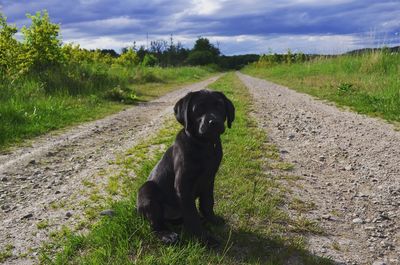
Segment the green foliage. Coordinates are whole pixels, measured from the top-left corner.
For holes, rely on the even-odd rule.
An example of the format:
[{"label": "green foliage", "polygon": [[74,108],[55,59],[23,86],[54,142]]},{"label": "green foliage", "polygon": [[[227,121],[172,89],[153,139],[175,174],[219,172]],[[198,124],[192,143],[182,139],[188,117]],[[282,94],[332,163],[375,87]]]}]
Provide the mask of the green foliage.
[{"label": "green foliage", "polygon": [[210,64],[215,63],[216,58],[214,57],[210,51],[192,51],[189,55],[187,60],[187,64],[192,65],[206,65]]},{"label": "green foliage", "polygon": [[140,63],[140,59],[137,54],[136,51],[133,50],[133,48],[128,48],[125,52],[120,55],[116,60],[117,63],[122,65],[124,66],[131,67],[136,66]]},{"label": "green foliage", "polygon": [[158,61],[156,57],[154,55],[150,54],[146,54],[143,59],[142,64],[142,66],[147,66],[152,67],[156,65]]},{"label": "green foliage", "polygon": [[338,90],[340,92],[342,92],[347,93],[352,91],[353,89],[353,84],[347,83],[341,83],[340,85],[339,83]]},{"label": "green foliage", "polygon": [[257,63],[256,62],[254,66],[263,68],[264,67],[270,67],[279,64],[286,63],[284,64],[301,63],[307,61],[314,57],[314,56],[309,55],[305,55],[305,54],[301,52],[293,54],[290,49],[289,49],[286,54],[279,54],[275,53],[265,54],[261,55]]},{"label": "green foliage", "polygon": [[124,88],[124,89],[119,86],[117,86],[110,90],[106,92],[106,93],[105,97],[115,101],[119,101],[125,103],[131,103],[135,102],[138,98],[134,91],[128,88]]},{"label": "green foliage", "polygon": [[190,65],[205,65],[215,63],[218,61],[218,57],[220,53],[219,49],[212,45],[207,38],[199,38],[195,43],[194,47],[193,48],[190,52],[186,62]]},{"label": "green foliage", "polygon": [[59,32],[60,28],[58,24],[54,24],[50,22],[50,20],[47,10],[42,12],[38,12],[34,15],[27,14],[27,17],[31,19],[31,24],[29,28],[25,26],[21,29],[24,37],[24,46],[26,50],[26,55],[24,59],[32,64],[33,70],[40,71],[48,69],[64,62],[64,57],[61,48],[61,41],[59,38]]},{"label": "green foliage", "polygon": [[12,25],[8,25],[4,16],[0,12],[0,76],[0,82],[2,78],[3,79],[14,80],[23,73],[27,71],[27,64],[23,60],[22,56],[22,52],[23,46],[13,37],[17,32],[17,28]]},{"label": "green foliage", "polygon": [[5,261],[9,258],[12,257],[12,251],[14,247],[13,245],[7,244],[4,249],[0,249],[0,263],[4,262]]}]

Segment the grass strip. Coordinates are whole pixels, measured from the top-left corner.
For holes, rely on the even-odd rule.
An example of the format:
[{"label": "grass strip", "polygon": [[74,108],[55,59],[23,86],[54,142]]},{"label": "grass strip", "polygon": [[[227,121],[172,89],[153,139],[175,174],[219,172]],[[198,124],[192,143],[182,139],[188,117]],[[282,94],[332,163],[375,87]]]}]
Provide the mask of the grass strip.
[{"label": "grass strip", "polygon": [[[277,182],[274,178],[264,172],[264,168],[269,167],[265,163],[265,156],[271,157],[271,163],[283,163],[279,157],[277,149],[272,147],[268,142],[265,134],[248,115],[251,109],[251,99],[247,90],[234,74],[229,73],[209,87],[223,92],[232,100],[236,108],[236,119],[231,129],[227,130],[222,139],[224,151],[224,158],[216,179],[216,213],[227,221],[223,227],[207,227],[222,240],[224,247],[218,250],[208,250],[199,243],[186,237],[177,245],[167,246],[160,243],[151,232],[148,223],[137,215],[135,208],[137,191],[165,150],[170,145],[181,126],[175,121],[171,121],[154,137],[131,149],[117,162],[122,170],[118,173],[120,185],[124,199],[111,204],[110,207],[115,210],[115,216],[102,218],[92,226],[90,231],[84,235],[70,232],[64,234],[56,243],[60,251],[55,254],[48,251],[42,251],[41,262],[48,264],[259,264],[288,264],[288,261],[296,261],[300,264],[331,264],[328,259],[313,256],[305,250],[304,233],[310,233],[314,224],[303,219],[291,220],[282,207],[285,203],[285,194],[288,189]],[[136,178],[129,177],[131,171],[135,172]],[[283,169],[281,174],[286,174]]]}]

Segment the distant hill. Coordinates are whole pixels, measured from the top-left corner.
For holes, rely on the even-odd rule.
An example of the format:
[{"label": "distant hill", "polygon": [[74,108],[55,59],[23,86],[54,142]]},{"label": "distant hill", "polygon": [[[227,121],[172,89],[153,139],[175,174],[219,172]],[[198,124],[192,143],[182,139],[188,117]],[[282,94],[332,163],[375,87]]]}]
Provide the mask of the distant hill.
[{"label": "distant hill", "polygon": [[394,47],[373,48],[366,48],[354,50],[348,52],[345,54],[360,54],[372,52],[376,51],[380,51],[384,49],[388,49],[389,52],[393,52],[398,53],[400,52],[400,46],[396,46]]}]

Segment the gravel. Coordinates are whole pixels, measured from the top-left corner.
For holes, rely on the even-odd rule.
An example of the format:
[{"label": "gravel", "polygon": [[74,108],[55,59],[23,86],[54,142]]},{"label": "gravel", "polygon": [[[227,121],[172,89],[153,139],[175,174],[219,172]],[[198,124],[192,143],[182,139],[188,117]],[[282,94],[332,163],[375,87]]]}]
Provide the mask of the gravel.
[{"label": "gravel", "polygon": [[[306,213],[307,218],[317,221],[326,233],[326,235],[307,235],[310,251],[316,255],[332,257],[333,260],[341,264],[400,264],[400,133],[391,125],[379,119],[372,118],[336,108],[333,104],[324,102],[273,83],[238,73],[239,77],[249,89],[254,99],[254,115],[262,128],[266,130],[271,141],[286,152],[281,154],[282,159],[295,165],[292,174],[302,176],[297,185],[292,185],[293,195],[307,201],[315,203],[316,208]],[[295,215],[300,213],[290,212]]]},{"label": "gravel", "polygon": [[[13,257],[4,261],[8,264],[28,264],[37,263],[36,249],[49,238],[50,231],[56,230],[64,226],[73,227],[83,214],[84,208],[80,203],[84,200],[82,191],[87,189],[82,182],[110,167],[109,161],[113,161],[120,154],[150,135],[154,134],[162,125],[166,117],[172,117],[174,103],[190,91],[202,89],[216,80],[219,76],[176,90],[148,103],[143,103],[97,121],[86,123],[76,127],[42,136],[30,142],[29,146],[21,147],[0,155],[0,217],[0,251],[10,244],[13,245]],[[68,209],[56,209],[49,206],[56,201],[68,205]],[[47,228],[38,230],[37,225],[41,220],[45,220],[50,224]],[[107,178],[98,180],[107,183]]]}]

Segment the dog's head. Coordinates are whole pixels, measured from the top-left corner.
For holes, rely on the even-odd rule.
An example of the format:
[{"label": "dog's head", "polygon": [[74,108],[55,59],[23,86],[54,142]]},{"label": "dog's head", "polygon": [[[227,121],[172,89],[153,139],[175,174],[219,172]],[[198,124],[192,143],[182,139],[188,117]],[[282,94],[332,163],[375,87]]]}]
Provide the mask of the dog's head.
[{"label": "dog's head", "polygon": [[235,116],[235,109],[231,101],[221,92],[206,90],[199,90],[201,91],[191,92],[177,102],[174,108],[175,117],[185,128],[186,132],[193,136],[208,139],[214,139],[224,132],[225,128],[224,124],[226,119],[228,128],[230,128]]}]

